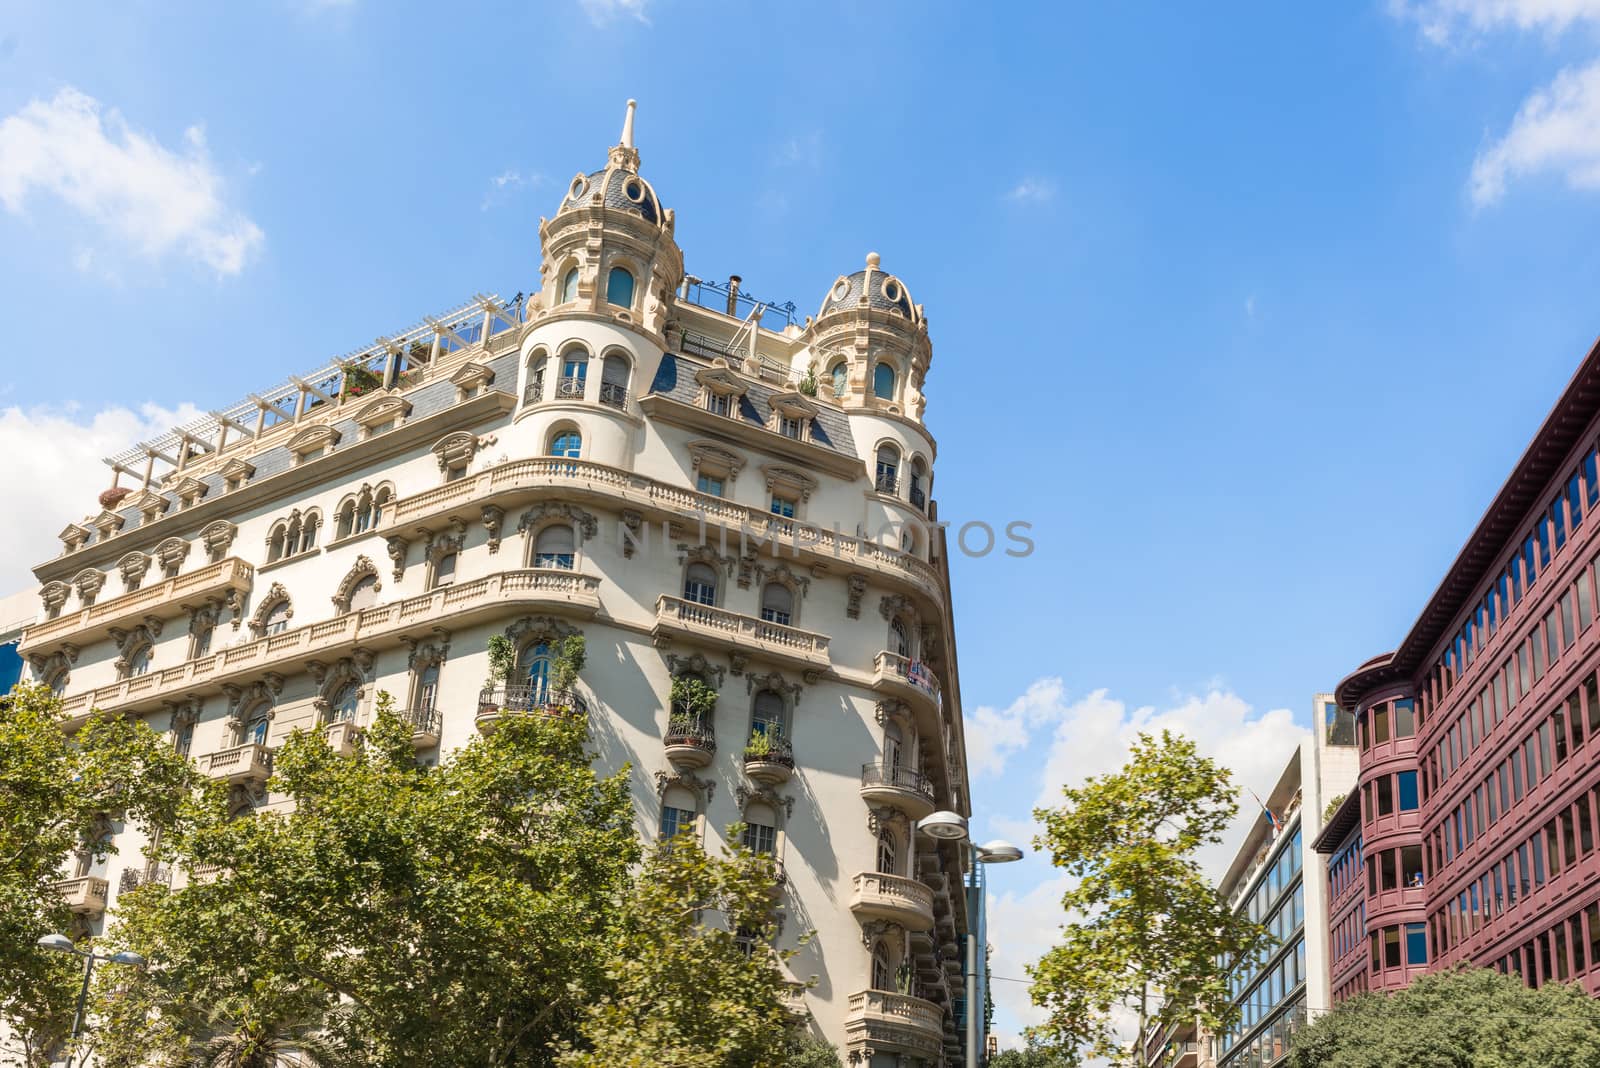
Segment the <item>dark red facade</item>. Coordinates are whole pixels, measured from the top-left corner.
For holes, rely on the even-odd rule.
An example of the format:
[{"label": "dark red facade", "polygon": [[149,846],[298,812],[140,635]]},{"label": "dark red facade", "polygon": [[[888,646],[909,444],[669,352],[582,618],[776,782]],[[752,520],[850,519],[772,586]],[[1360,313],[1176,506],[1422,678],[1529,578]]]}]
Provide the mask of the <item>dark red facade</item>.
[{"label": "dark red facade", "polygon": [[[1316,844],[1329,858],[1334,999],[1363,988],[1393,989],[1420,972],[1467,961],[1521,976],[1526,982],[1582,981],[1591,992],[1600,991],[1600,691],[1600,627],[1595,620],[1600,593],[1600,357],[1600,345],[1591,351],[1398,650],[1369,661],[1339,685],[1338,702],[1357,714],[1362,766],[1358,790]],[[1348,878],[1351,843],[1360,855],[1360,878]],[[1340,934],[1361,927],[1360,952]]]}]

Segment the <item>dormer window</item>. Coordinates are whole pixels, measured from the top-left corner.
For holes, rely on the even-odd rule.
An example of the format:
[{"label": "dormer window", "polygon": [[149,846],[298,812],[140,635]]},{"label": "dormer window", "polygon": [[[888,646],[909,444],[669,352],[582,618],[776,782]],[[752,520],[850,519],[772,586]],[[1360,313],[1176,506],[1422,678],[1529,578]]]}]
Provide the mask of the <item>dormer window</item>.
[{"label": "dormer window", "polygon": [[206,494],[209,487],[201,480],[191,477],[185,477],[177,482],[174,489],[179,501],[181,510],[195,506]]},{"label": "dormer window", "polygon": [[811,419],[817,414],[818,409],[805,395],[795,391],[785,391],[773,395],[768,402],[773,412],[774,429],[785,436],[795,440],[806,440]]},{"label": "dormer window", "polygon": [[285,445],[293,456],[295,465],[306,463],[326,455],[334,449],[340,440],[340,433],[331,427],[323,425],[309,427],[292,436]]},{"label": "dormer window", "polygon": [[225,491],[231,492],[242,487],[255,473],[254,466],[243,460],[236,458],[225,463],[220,470],[224,483]]},{"label": "dormer window", "polygon": [[732,397],[728,394],[709,392],[707,396],[707,410],[716,415],[725,416],[730,415]]},{"label": "dormer window", "polygon": [[64,551],[68,553],[75,552],[86,544],[92,533],[90,529],[76,524],[70,524],[58,535],[64,546]]},{"label": "dormer window", "polygon": [[364,407],[354,417],[361,430],[361,437],[367,439],[393,429],[402,423],[411,411],[411,404],[400,397],[390,395],[378,398]]},{"label": "dormer window", "polygon": [[746,385],[728,366],[725,360],[717,359],[710,367],[704,368],[696,373],[696,381],[704,389],[703,402],[706,410],[716,415],[734,416],[738,409],[738,398],[746,392]]},{"label": "dormer window", "polygon": [[481,395],[494,378],[493,372],[484,364],[469,361],[454,373],[450,380],[456,386],[458,403]]},{"label": "dormer window", "polygon": [[803,440],[804,436],[805,424],[802,420],[779,415],[778,420],[778,430],[785,436],[797,440]]}]

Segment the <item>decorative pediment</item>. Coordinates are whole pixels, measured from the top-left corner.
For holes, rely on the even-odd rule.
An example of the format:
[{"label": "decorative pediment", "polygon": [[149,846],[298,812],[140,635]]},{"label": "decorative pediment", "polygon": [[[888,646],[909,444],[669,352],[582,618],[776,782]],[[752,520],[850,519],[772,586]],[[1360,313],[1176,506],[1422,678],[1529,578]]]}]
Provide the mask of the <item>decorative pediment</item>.
[{"label": "decorative pediment", "polygon": [[685,674],[696,675],[703,678],[715,680],[714,689],[720,690],[723,684],[726,669],[718,665],[712,664],[703,654],[695,653],[684,658],[673,654],[666,654],[665,659],[670,674],[674,676]]},{"label": "decorative pediment", "polygon": [[476,435],[466,431],[457,431],[443,437],[432,446],[431,450],[435,455],[442,472],[454,469],[465,469],[479,448],[479,440]]},{"label": "decorative pediment", "polygon": [[142,526],[156,521],[168,509],[170,502],[164,495],[145,489],[129,495],[121,502],[123,507],[132,507],[140,513]]},{"label": "decorative pediment", "polygon": [[487,365],[473,361],[467,361],[449,377],[452,384],[465,391],[474,392],[493,383],[495,377],[493,372]]},{"label": "decorative pediment", "polygon": [[57,580],[45,584],[40,591],[40,597],[44,607],[46,618],[55,618],[70,596],[72,589],[67,583]]},{"label": "decorative pediment", "polygon": [[798,706],[803,688],[798,684],[789,684],[779,672],[772,672],[764,675],[747,675],[747,694],[752,695],[759,691],[771,691],[784,696],[791,706]]},{"label": "decorative pediment", "polygon": [[772,409],[791,419],[809,420],[819,414],[820,408],[803,394],[797,391],[789,390],[775,393],[769,399],[768,403]]},{"label": "decorative pediment", "polygon": [[745,458],[714,441],[702,439],[689,442],[687,447],[690,453],[692,470],[697,473],[705,473],[724,476],[731,485],[746,462]]},{"label": "decorative pediment", "polygon": [[799,496],[802,501],[807,500],[810,494],[819,484],[817,480],[803,471],[788,466],[767,464],[761,467],[768,491],[786,490]]},{"label": "decorative pediment", "polygon": [[449,653],[449,632],[441,629],[436,629],[439,640],[432,642],[419,642],[402,636],[402,640],[406,642],[409,648],[409,652],[407,664],[410,671],[419,672],[429,667],[436,667],[444,663]]},{"label": "decorative pediment", "polygon": [[677,547],[679,551],[678,561],[680,566],[686,566],[690,563],[703,563],[731,575],[738,561],[732,556],[719,555],[709,544],[697,544],[679,543]]},{"label": "decorative pediment", "polygon": [[148,554],[137,551],[133,551],[126,554],[119,560],[117,566],[123,580],[125,588],[130,591],[138,588],[152,563],[152,558]]},{"label": "decorative pediment", "polygon": [[424,551],[425,558],[432,564],[436,565],[444,556],[458,552],[463,548],[465,541],[466,525],[458,520],[452,521],[451,533],[437,532],[430,535]]},{"label": "decorative pediment", "polygon": [[233,523],[223,520],[217,520],[203,528],[198,535],[206,549],[209,560],[213,562],[221,560],[226,554],[237,534],[237,527]]},{"label": "decorative pediment", "polygon": [[322,450],[332,450],[339,443],[341,435],[336,429],[327,425],[318,425],[308,427],[294,434],[285,445],[296,458],[302,458],[307,454]]},{"label": "decorative pediment", "polygon": [[286,618],[292,618],[293,612],[292,602],[286,589],[281,583],[273,583],[260,600],[249,624],[251,632],[259,637],[265,634],[267,617],[278,604],[282,603],[286,605]]},{"label": "decorative pediment", "polygon": [[756,802],[763,802],[772,807],[775,812],[781,809],[786,816],[792,815],[794,800],[792,796],[781,796],[771,785],[748,785],[742,783],[735,787],[735,800],[741,811]]},{"label": "decorative pediment", "polygon": [[780,560],[770,565],[758,563],[753,567],[759,583],[776,582],[787,587],[798,598],[804,597],[809,587],[809,578],[797,574],[784,562]]},{"label": "decorative pediment", "polygon": [[534,532],[552,522],[570,522],[577,532],[580,540],[587,540],[598,533],[598,520],[593,514],[573,505],[553,502],[546,502],[534,506],[525,511],[519,519],[518,532]]},{"label": "decorative pediment", "polygon": [[550,616],[540,615],[523,617],[506,628],[504,634],[519,650],[525,646],[541,640],[553,645],[567,637],[579,633],[576,627]]},{"label": "decorative pediment", "polygon": [[675,771],[671,773],[659,769],[654,776],[659,798],[664,798],[668,790],[675,786],[683,787],[708,804],[712,798],[716,784],[714,780],[700,778],[691,771]]},{"label": "decorative pediment", "polygon": [[68,524],[57,537],[64,543],[64,551],[68,553],[76,551],[86,543],[92,535],[92,530],[78,524]]},{"label": "decorative pediment", "polygon": [[144,649],[152,647],[162,631],[163,623],[159,618],[147,615],[143,623],[127,630],[112,628],[109,632],[120,655],[114,660],[114,665],[120,677],[126,673],[133,655]]},{"label": "decorative pediment", "polygon": [[204,497],[209,488],[206,483],[193,477],[185,476],[177,481],[172,487],[179,500],[181,509],[191,507]]},{"label": "decorative pediment", "polygon": [[219,472],[227,488],[232,489],[239,488],[255,475],[255,466],[242,459],[235,457],[222,465]]},{"label": "decorative pediment", "polygon": [[703,368],[696,372],[695,379],[697,383],[711,392],[728,396],[743,395],[748,387],[744,380],[730,368],[726,361],[719,358],[710,366]]},{"label": "decorative pediment", "polygon": [[86,568],[75,575],[71,581],[72,586],[76,589],[84,604],[92,604],[94,598],[105,583],[106,574],[94,568]]},{"label": "decorative pediment", "polygon": [[223,689],[229,700],[227,718],[230,725],[235,729],[242,729],[245,725],[243,714],[263,704],[268,706],[267,717],[269,721],[275,716],[277,698],[282,692],[285,680],[283,676],[269,671],[259,680],[246,686],[224,685]]},{"label": "decorative pediment", "polygon": [[357,424],[368,430],[380,425],[393,421],[398,423],[411,413],[412,406],[409,401],[399,395],[386,395],[373,400],[354,413],[353,418]]},{"label": "decorative pediment", "polygon": [[360,555],[341,581],[332,598],[334,605],[341,611],[349,611],[352,597],[357,583],[368,577],[372,577],[376,580],[373,588],[375,592],[381,589],[381,580],[377,580],[378,570],[374,562],[365,555]]},{"label": "decorative pediment", "polygon": [[104,510],[92,520],[92,525],[99,533],[102,540],[110,537],[123,527],[125,521],[121,515],[108,510]]},{"label": "decorative pediment", "polygon": [[153,554],[167,576],[175,575],[190,551],[190,543],[184,539],[173,537],[164,540],[155,547]]}]

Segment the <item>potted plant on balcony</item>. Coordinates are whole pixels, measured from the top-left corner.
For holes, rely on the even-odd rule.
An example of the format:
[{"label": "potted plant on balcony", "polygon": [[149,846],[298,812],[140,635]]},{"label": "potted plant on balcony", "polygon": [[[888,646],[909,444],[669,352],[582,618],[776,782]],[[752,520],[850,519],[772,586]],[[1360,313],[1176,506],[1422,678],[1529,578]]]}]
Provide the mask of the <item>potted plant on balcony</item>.
[{"label": "potted plant on balcony", "polygon": [[572,713],[576,704],[576,697],[572,690],[586,662],[586,640],[582,634],[570,634],[561,641],[551,667],[552,690],[549,700],[550,711],[561,714]]},{"label": "potted plant on balcony", "polygon": [[383,385],[382,377],[364,364],[354,361],[348,361],[340,364],[343,375],[342,395],[348,397],[354,397],[381,389]]},{"label": "potted plant on balcony", "polygon": [[[710,721],[718,699],[718,693],[701,679],[688,675],[681,675],[673,678],[670,689],[671,716],[669,722],[669,733],[695,738],[702,727]],[[691,744],[701,744],[697,737]]]},{"label": "potted plant on balcony", "polygon": [[488,639],[489,673],[479,700],[478,716],[493,715],[499,708],[506,684],[515,664],[515,648],[510,639],[503,635],[496,634]]}]

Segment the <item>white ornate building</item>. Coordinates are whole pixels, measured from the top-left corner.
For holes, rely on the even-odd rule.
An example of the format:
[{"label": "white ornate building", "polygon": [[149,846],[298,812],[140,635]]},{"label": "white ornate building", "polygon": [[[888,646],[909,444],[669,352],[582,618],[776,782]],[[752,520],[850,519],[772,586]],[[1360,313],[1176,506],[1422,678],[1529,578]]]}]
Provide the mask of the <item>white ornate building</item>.
[{"label": "white ornate building", "polygon": [[[233,782],[241,812],[279,801],[264,790],[274,748],[295,728],[320,728],[346,746],[372,716],[376,692],[388,690],[407,711],[423,759],[436,759],[507,715],[540,714],[551,704],[551,665],[568,633],[586,636],[588,660],[574,687],[605,769],[632,763],[639,824],[650,837],[689,822],[713,848],[727,825],[745,820],[750,841],[782,860],[783,943],[817,931],[790,966],[817,983],[804,995],[818,1031],[863,1066],[958,1064],[965,910],[959,846],[915,833],[914,821],[935,809],[970,810],[945,543],[931,496],[935,443],[921,420],[931,349],[923,310],[876,256],[830,283],[816,316],[805,320],[686,275],[671,212],[639,172],[630,105],[622,139],[602,169],[573,177],[553,218],[542,221],[539,287],[524,301],[482,297],[111,460],[127,485],[104,494],[100,513],[65,527],[61,555],[36,567],[43,610],[21,645],[32,675],[60,690],[78,721],[93,707],[146,718],[211,775]],[[121,888],[168,874],[143,868],[136,832],[108,822],[121,850],[105,865],[84,864],[62,887],[88,926],[104,924]],[[678,674],[696,675],[720,695],[704,723],[671,712],[668,687]],[[487,689],[489,638],[502,633],[517,645],[514,676]]]}]

